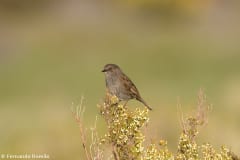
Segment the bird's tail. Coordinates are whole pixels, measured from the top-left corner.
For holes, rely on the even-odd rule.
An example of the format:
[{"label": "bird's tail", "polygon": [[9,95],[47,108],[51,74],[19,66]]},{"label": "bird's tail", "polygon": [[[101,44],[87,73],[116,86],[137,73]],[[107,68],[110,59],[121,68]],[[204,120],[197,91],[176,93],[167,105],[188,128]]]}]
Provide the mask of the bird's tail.
[{"label": "bird's tail", "polygon": [[152,110],[152,109],[141,97],[136,99],[141,102],[150,110]]}]

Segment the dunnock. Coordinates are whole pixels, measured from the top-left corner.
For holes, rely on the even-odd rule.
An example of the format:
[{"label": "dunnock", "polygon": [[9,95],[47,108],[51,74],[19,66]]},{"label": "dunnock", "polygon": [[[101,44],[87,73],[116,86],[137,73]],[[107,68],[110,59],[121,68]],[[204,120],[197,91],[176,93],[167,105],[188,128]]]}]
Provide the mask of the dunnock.
[{"label": "dunnock", "polygon": [[130,99],[135,99],[141,102],[150,110],[152,110],[152,108],[148,105],[146,103],[141,97],[139,92],[138,90],[132,81],[124,74],[120,68],[120,67],[115,64],[107,64],[103,67],[105,68],[101,71],[105,73],[106,86],[111,95],[115,95],[120,100],[126,101],[125,106]]}]

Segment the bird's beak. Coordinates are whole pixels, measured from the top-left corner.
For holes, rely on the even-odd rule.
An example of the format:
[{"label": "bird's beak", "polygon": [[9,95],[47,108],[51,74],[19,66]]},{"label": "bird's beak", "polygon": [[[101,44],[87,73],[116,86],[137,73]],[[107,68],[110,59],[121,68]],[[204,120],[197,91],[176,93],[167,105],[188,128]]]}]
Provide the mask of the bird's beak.
[{"label": "bird's beak", "polygon": [[100,72],[106,72],[106,70],[104,69]]}]

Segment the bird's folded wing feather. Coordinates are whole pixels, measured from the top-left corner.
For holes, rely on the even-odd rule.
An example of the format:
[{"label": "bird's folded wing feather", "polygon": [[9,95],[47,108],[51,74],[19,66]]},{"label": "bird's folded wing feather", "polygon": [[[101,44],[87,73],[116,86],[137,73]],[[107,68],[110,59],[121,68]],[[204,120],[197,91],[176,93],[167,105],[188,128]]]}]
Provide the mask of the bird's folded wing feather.
[{"label": "bird's folded wing feather", "polygon": [[126,87],[127,92],[128,90],[129,92],[133,98],[137,98],[140,97],[138,90],[132,81],[125,75],[123,76],[124,80],[123,79],[124,84],[123,82],[125,89]]}]

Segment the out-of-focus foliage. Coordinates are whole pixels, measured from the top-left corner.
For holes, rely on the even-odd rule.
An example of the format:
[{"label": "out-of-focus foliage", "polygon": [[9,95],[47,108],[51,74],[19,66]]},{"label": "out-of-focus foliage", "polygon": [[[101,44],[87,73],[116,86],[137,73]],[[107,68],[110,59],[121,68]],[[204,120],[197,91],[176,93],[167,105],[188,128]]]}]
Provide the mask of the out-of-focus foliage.
[{"label": "out-of-focus foliage", "polygon": [[124,1],[119,1],[117,2],[122,3],[130,7],[140,10],[145,10],[150,12],[159,13],[165,13],[177,16],[177,15],[181,13],[186,15],[189,14],[198,14],[202,12],[207,8],[213,3],[213,0],[160,0],[162,1],[156,0],[130,0],[132,1],[126,0],[122,0]]}]

